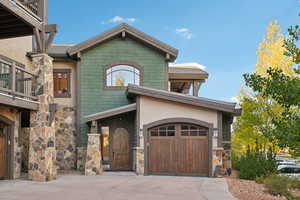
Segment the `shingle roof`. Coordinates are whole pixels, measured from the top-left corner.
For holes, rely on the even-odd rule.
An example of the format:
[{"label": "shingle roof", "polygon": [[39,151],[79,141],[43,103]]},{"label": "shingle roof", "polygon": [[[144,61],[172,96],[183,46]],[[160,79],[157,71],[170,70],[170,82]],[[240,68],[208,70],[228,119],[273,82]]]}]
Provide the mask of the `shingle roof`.
[{"label": "shingle roof", "polygon": [[68,52],[71,56],[77,53],[86,49],[90,48],[95,45],[105,41],[115,36],[124,32],[133,37],[157,49],[170,55],[170,60],[175,60],[178,54],[178,50],[156,39],[151,36],[144,33],[127,24],[121,24],[111,29],[92,38],[74,46],[69,49],[68,48]]},{"label": "shingle roof", "polygon": [[134,95],[138,95],[147,96],[155,98],[167,100],[181,103],[186,104],[197,106],[214,110],[231,113],[235,115],[239,115],[241,111],[240,109],[236,109],[236,103],[227,102],[223,101],[210,99],[201,97],[197,97],[183,94],[179,93],[171,92],[163,90],[144,87],[130,84],[127,89],[127,94],[130,96]]}]

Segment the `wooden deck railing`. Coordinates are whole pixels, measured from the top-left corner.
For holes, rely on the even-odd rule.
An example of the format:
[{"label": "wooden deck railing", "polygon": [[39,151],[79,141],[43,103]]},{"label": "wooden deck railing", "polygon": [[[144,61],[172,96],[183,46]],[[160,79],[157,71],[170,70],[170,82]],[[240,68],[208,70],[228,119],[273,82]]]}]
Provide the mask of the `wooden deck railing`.
[{"label": "wooden deck railing", "polygon": [[44,9],[48,9],[44,6],[47,6],[47,0],[17,0],[20,4],[29,10],[38,17],[42,20],[43,20],[45,12],[48,12]]},{"label": "wooden deck railing", "polygon": [[17,65],[16,62],[3,59],[0,55],[0,93],[10,95],[14,97],[17,97],[29,100],[37,101],[37,98],[35,94],[36,82],[36,75],[32,73]]}]

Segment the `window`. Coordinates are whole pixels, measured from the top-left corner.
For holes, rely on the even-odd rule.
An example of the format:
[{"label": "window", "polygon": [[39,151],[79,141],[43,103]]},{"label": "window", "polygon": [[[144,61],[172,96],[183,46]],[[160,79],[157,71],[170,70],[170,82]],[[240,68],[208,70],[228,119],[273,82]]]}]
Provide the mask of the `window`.
[{"label": "window", "polygon": [[181,136],[207,136],[208,134],[208,129],[203,127],[186,124],[182,124],[180,129],[181,131]]},{"label": "window", "polygon": [[57,98],[66,98],[71,97],[70,86],[70,78],[71,70],[69,69],[54,69],[53,75],[54,83],[54,97]]},{"label": "window", "polygon": [[123,64],[118,64],[120,65],[115,65],[106,69],[106,86],[111,87],[124,87],[129,85],[127,84],[131,84],[140,85],[141,80],[140,75],[141,77],[141,73],[140,69],[137,68],[129,65]]},{"label": "window", "polygon": [[202,82],[198,80],[170,80],[170,91],[184,94],[194,96],[199,96],[199,92],[200,88]]},{"label": "window", "polygon": [[109,161],[109,133],[109,127],[102,127],[101,130],[101,146],[102,160],[105,161]]},{"label": "window", "polygon": [[165,125],[167,126],[162,126],[154,128],[150,130],[151,136],[175,136],[175,125]]},{"label": "window", "polygon": [[289,174],[293,173],[293,168],[288,167],[284,167],[286,168],[283,168],[279,170],[281,174],[282,173]]}]

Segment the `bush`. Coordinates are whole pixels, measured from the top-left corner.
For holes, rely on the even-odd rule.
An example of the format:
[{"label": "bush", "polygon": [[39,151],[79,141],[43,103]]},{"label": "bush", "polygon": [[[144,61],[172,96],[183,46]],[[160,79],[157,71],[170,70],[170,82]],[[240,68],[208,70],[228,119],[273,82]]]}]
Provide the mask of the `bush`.
[{"label": "bush", "polygon": [[258,176],[255,178],[255,182],[260,183],[258,184],[263,184],[265,179],[265,177],[263,176]]},{"label": "bush", "polygon": [[294,178],[290,178],[290,185],[291,189],[299,189],[300,191],[300,181],[298,179]]},{"label": "bush", "polygon": [[288,188],[289,182],[289,178],[287,177],[275,175],[271,175],[264,180],[265,186],[268,192],[273,195],[277,195],[288,196],[289,194]]},{"label": "bush", "polygon": [[300,198],[300,197],[294,197],[290,190],[295,189],[299,189],[300,187],[300,181],[294,178],[285,177],[285,176],[272,175],[266,178],[265,177],[264,183],[267,190],[270,194],[275,195],[279,195],[284,196],[289,200],[299,200]]},{"label": "bush", "polygon": [[237,163],[239,170],[239,177],[242,179],[254,180],[258,177],[265,177],[271,174],[275,174],[277,171],[277,165],[275,161],[272,157],[268,156],[267,157],[264,153],[254,152],[248,152],[247,154],[241,157]]}]

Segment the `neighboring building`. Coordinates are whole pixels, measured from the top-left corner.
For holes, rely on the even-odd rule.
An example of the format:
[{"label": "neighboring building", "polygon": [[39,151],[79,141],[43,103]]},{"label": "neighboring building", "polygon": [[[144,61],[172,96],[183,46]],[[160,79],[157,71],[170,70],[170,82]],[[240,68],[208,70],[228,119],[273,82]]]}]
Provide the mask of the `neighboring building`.
[{"label": "neighboring building", "polygon": [[[39,31],[33,31],[41,25],[30,26],[19,30],[24,35],[4,35],[17,30],[3,31],[0,26],[0,96],[0,160],[0,178],[10,179],[19,177],[22,167],[24,172],[28,172],[30,179],[45,181],[55,179],[56,168],[63,170],[87,170],[91,164],[99,167],[102,162],[104,170],[132,170],[140,174],[160,174],[206,176],[214,176],[218,167],[230,167],[230,163],[224,166],[230,158],[230,127],[234,116],[239,114],[240,110],[235,108],[236,104],[199,97],[200,87],[208,77],[208,73],[197,67],[186,65],[169,65],[177,59],[178,50],[126,24],[121,25],[79,44],[69,45],[53,45],[47,48],[54,36],[49,36],[49,41],[45,42],[39,36],[39,32],[51,33],[56,29],[50,25]],[[10,7],[12,0],[0,0],[0,10],[15,11]],[[0,13],[0,23],[4,19]],[[35,32],[33,44],[31,36]],[[13,17],[12,12],[6,15]],[[45,54],[36,53],[47,53],[53,61]],[[47,17],[44,11],[45,22]]]},{"label": "neighboring building", "polygon": [[[54,116],[53,101],[53,79],[52,60],[46,53],[54,37],[56,30],[56,25],[48,25],[47,0],[0,0],[0,179],[14,179],[20,177],[22,165],[27,167],[28,179],[42,181],[51,180],[56,178],[56,168],[54,163],[56,159],[54,123],[52,117]],[[35,51],[36,55],[29,57],[25,56],[27,51]],[[33,49],[33,40],[35,44]],[[26,162],[22,163],[25,158]]]}]

